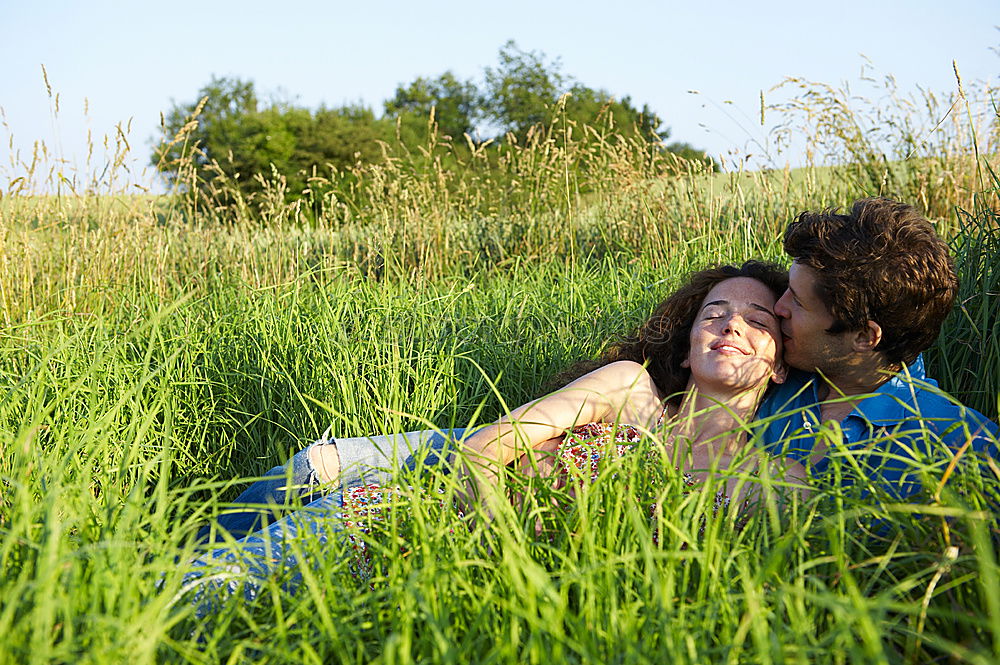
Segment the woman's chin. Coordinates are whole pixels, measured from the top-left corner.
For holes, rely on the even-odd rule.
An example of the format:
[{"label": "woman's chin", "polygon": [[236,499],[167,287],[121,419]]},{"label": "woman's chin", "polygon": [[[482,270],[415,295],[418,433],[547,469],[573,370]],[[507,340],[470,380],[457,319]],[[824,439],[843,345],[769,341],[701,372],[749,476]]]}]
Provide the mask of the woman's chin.
[{"label": "woman's chin", "polygon": [[766,388],[770,374],[749,375],[745,372],[720,372],[710,376],[695,377],[695,384],[702,393],[716,393],[739,394]]},{"label": "woman's chin", "polygon": [[736,389],[740,388],[748,390],[766,383],[772,372],[772,366],[759,357],[735,356],[729,356],[720,354],[708,361],[692,364],[692,376],[698,385],[706,384],[714,384],[723,385]]}]

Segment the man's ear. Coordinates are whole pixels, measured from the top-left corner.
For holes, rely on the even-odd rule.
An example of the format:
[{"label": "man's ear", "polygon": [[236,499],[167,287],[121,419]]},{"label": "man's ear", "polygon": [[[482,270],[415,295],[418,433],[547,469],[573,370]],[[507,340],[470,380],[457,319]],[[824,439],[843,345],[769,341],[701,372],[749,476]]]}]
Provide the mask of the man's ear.
[{"label": "man's ear", "polygon": [[874,352],[881,341],[882,337],[882,331],[880,325],[870,319],[864,328],[857,333],[853,341],[853,347],[855,351],[862,352]]},{"label": "man's ear", "polygon": [[688,357],[684,357],[686,358],[680,363],[680,367],[685,368],[690,368],[690,361]]}]

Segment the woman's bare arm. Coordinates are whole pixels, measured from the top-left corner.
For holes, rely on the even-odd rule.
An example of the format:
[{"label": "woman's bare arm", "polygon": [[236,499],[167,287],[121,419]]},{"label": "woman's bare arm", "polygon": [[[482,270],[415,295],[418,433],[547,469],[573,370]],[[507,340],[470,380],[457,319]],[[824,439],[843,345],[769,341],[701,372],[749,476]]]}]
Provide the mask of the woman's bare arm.
[{"label": "woman's bare arm", "polygon": [[522,405],[496,423],[481,429],[463,442],[469,493],[481,495],[496,483],[499,468],[533,450],[539,445],[557,438],[576,425],[593,422],[625,422],[644,427],[654,425],[662,407],[662,398],[648,373],[641,365],[628,361],[621,361],[598,368],[561,389],[535,401]]}]

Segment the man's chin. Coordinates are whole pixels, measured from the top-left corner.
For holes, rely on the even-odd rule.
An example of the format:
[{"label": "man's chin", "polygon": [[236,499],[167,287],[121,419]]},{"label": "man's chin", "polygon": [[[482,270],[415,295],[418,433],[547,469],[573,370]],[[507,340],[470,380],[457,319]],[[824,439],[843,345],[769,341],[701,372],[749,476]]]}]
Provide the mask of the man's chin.
[{"label": "man's chin", "polygon": [[812,372],[816,370],[815,362],[810,362],[810,359],[798,358],[794,350],[789,350],[786,345],[782,358],[785,364],[793,369]]}]

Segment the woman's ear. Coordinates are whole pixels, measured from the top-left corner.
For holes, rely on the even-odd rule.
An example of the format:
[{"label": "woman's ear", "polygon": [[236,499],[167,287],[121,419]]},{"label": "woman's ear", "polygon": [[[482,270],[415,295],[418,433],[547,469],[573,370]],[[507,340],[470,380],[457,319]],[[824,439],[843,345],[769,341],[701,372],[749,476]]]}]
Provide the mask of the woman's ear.
[{"label": "woman's ear", "polygon": [[681,362],[680,367],[685,368],[690,368],[690,361],[687,357]]},{"label": "woman's ear", "polygon": [[775,363],[772,369],[771,381],[777,384],[784,383],[787,378],[788,372],[788,365],[783,362],[785,361],[778,359]]}]

